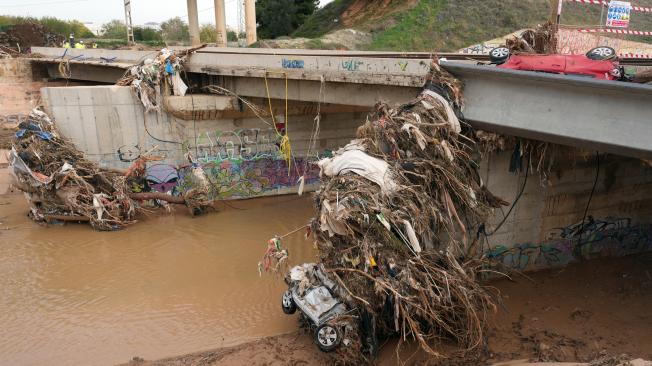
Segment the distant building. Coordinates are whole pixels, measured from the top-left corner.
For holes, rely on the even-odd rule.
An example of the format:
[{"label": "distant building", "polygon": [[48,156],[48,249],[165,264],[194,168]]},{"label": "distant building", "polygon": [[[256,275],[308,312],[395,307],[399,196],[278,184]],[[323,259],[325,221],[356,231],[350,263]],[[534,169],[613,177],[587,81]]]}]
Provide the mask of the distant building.
[{"label": "distant building", "polygon": [[141,27],[149,29],[160,30],[161,30],[160,23],[154,22],[145,22]]},{"label": "distant building", "polygon": [[102,29],[103,23],[89,22],[84,22],[83,24],[94,34],[97,36],[100,36],[102,32]]}]

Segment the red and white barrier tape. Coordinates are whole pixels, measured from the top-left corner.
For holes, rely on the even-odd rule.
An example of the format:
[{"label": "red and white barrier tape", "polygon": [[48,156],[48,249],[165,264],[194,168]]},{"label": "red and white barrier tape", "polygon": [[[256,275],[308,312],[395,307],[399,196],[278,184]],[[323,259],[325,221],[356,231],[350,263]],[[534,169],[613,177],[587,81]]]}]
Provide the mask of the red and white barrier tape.
[{"label": "red and white barrier tape", "polygon": [[643,54],[627,53],[623,53],[619,55],[619,58],[627,58],[646,59],[652,59],[652,54]]},{"label": "red and white barrier tape", "polygon": [[652,36],[652,31],[640,31],[621,29],[599,28],[593,28],[591,29],[577,29],[578,32],[585,33],[603,33],[624,34],[631,35],[648,36]]},{"label": "red and white barrier tape", "polygon": [[[587,4],[594,5],[608,6],[609,5],[609,1],[605,0],[565,0],[563,1],[571,2]],[[651,7],[632,6],[632,10],[636,12],[639,12],[652,13],[652,7]]]}]

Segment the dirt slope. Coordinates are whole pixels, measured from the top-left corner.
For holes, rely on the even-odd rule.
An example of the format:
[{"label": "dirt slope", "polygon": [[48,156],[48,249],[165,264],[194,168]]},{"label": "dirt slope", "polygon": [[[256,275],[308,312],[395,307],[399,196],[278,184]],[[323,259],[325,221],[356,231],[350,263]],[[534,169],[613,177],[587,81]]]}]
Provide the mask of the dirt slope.
[{"label": "dirt slope", "polygon": [[[294,36],[315,38],[338,29],[350,28],[373,33],[373,41],[364,47],[371,50],[422,51],[452,51],[473,44],[501,36],[519,29],[531,27],[546,20],[550,15],[549,0],[353,0],[336,0],[321,9],[308,19],[304,25],[295,32]],[[572,3],[565,3],[562,24],[588,26],[600,24],[601,10],[600,6]],[[652,14],[633,13],[630,29],[648,31],[652,29]],[[635,0],[633,4],[639,6],[652,6],[652,0]],[[637,41],[652,42],[651,38],[636,37]]]}]

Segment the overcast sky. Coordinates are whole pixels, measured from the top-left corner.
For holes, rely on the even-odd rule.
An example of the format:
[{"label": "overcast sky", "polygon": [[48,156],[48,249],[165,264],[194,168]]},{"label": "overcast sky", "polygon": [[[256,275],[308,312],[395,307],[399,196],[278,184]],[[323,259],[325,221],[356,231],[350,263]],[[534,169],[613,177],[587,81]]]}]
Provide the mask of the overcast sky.
[{"label": "overcast sky", "polygon": [[[0,15],[16,15],[40,17],[45,16],[52,16],[63,19],[75,19],[85,22],[103,23],[113,19],[124,20],[124,13],[123,0],[0,0]],[[132,0],[132,20],[135,25],[141,25],[147,22],[160,22],[179,15],[187,21],[186,0]],[[213,0],[197,0],[200,24],[209,23],[214,23],[214,17]],[[236,5],[238,0],[226,0],[227,24],[234,27],[237,25]],[[334,0],[321,0],[321,6]]]}]

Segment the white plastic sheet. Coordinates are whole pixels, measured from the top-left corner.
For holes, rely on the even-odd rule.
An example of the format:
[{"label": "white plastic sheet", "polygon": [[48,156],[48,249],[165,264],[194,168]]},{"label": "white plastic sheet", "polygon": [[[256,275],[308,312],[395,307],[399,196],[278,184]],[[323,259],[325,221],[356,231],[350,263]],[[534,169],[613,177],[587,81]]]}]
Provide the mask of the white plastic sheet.
[{"label": "white plastic sheet", "polygon": [[321,174],[332,177],[342,174],[351,173],[355,173],[375,183],[380,186],[383,193],[388,194],[396,191],[398,186],[392,177],[389,165],[384,161],[366,154],[358,143],[355,141],[337,151],[334,157],[320,160],[318,164],[321,170]]}]

